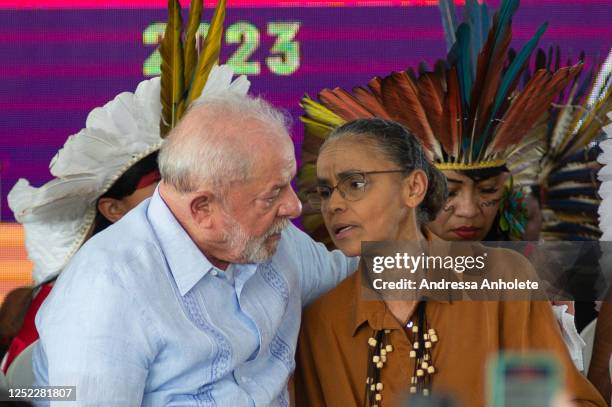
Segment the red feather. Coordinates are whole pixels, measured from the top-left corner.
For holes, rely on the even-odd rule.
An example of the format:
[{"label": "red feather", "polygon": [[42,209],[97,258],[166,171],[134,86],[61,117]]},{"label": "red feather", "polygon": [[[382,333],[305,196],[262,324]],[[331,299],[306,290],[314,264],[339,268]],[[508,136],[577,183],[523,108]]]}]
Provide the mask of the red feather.
[{"label": "red feather", "polygon": [[368,86],[372,92],[382,104],[382,79],[379,77],[374,77],[369,83],[368,81]]},{"label": "red feather", "polygon": [[461,99],[456,69],[453,67],[447,72],[447,93],[444,106],[443,121],[443,125],[447,130],[449,138],[449,145],[447,152],[449,154],[458,159],[462,140],[462,118]]},{"label": "red feather", "polygon": [[336,88],[333,90],[325,89],[319,93],[320,100],[332,111],[347,121],[363,118],[374,117],[371,113],[362,106],[359,103],[352,95],[340,88]]},{"label": "red feather", "polygon": [[385,119],[390,119],[389,115],[386,111],[380,100],[372,93],[366,89],[362,87],[354,87],[353,91],[355,98],[371,113],[375,116]]},{"label": "red feather", "polygon": [[406,126],[409,129],[421,140],[425,147],[433,151],[437,143],[430,126],[424,109],[420,101],[417,88],[406,72],[393,73],[383,79],[382,90],[383,103],[391,118]]},{"label": "red feather", "polygon": [[504,151],[510,146],[519,143],[529,130],[549,108],[554,98],[582,69],[582,64],[576,66],[563,68],[552,74],[543,69],[537,71],[517,98],[512,104],[502,119],[502,123],[498,126],[490,152],[495,153]]},{"label": "red feather", "polygon": [[443,124],[444,99],[438,76],[434,73],[426,72],[418,78],[417,85],[421,103],[427,115],[428,121],[434,134],[447,153],[452,152],[452,143],[449,133]]},{"label": "red feather", "polygon": [[470,99],[470,110],[475,113],[471,115],[476,122],[471,121],[467,123],[467,128],[471,131],[473,126],[476,126],[475,136],[478,137],[484,130],[490,117],[495,97],[499,87],[503,73],[504,63],[507,52],[511,39],[511,29],[507,29],[503,38],[499,41],[495,43],[495,32],[497,31],[498,21],[495,16],[493,25],[490,31],[486,42],[478,57],[477,72]]}]

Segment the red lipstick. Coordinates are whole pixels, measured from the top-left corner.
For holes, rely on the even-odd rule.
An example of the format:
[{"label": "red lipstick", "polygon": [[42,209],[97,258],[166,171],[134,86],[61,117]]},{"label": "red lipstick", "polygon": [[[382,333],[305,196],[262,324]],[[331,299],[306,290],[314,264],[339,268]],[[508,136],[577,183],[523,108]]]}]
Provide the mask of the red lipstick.
[{"label": "red lipstick", "polygon": [[475,239],[478,235],[481,229],[477,227],[473,227],[463,226],[464,227],[457,228],[452,230],[458,237],[464,240],[471,240]]}]

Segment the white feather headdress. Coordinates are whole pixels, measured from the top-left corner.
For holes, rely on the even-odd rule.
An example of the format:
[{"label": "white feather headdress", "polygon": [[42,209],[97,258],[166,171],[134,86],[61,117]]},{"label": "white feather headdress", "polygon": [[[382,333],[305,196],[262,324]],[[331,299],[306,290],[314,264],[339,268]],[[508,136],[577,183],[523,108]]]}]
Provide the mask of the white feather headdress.
[{"label": "white feather headdress", "polygon": [[[600,221],[599,225],[602,232],[601,241],[612,241],[612,124],[608,124],[604,129],[608,138],[599,144],[603,152],[599,155],[598,160],[604,167],[598,172],[598,177],[601,182],[599,193],[602,201],[598,210]],[[610,112],[607,117],[612,121],[612,112]]]},{"label": "white feather headdress", "polygon": [[[160,116],[162,107],[160,100],[160,77],[140,82],[134,93],[128,92],[121,93],[105,105],[92,110],[86,119],[86,128],[69,138],[50,163],[50,172],[55,178],[39,188],[31,186],[27,180],[20,178],[8,195],[8,203],[17,221],[24,225],[26,247],[30,260],[34,263],[33,276],[35,283],[39,284],[57,276],[70,259],[83,243],[95,220],[97,200],[132,166],[161,147],[163,141],[160,135]],[[218,93],[229,91],[245,96],[251,84],[243,75],[232,82],[233,70],[228,66],[213,66],[205,87],[197,101]]]}]

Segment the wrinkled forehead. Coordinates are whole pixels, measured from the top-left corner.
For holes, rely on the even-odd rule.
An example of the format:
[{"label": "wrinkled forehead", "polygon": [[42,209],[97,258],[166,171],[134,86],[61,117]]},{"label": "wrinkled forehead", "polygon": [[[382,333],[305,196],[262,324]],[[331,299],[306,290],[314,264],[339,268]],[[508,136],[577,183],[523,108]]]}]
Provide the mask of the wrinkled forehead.
[{"label": "wrinkled forehead", "polygon": [[317,177],[332,180],[336,179],[339,174],[349,171],[364,171],[375,170],[379,164],[385,160],[378,150],[374,148],[368,143],[359,143],[358,141],[349,139],[342,139],[329,142],[320,150],[317,162]]},{"label": "wrinkled forehead", "polygon": [[281,178],[290,180],[295,176],[296,170],[295,148],[293,143],[288,134],[282,135],[279,134],[272,137],[265,137],[247,147],[248,153],[252,161],[253,175],[254,178]]}]

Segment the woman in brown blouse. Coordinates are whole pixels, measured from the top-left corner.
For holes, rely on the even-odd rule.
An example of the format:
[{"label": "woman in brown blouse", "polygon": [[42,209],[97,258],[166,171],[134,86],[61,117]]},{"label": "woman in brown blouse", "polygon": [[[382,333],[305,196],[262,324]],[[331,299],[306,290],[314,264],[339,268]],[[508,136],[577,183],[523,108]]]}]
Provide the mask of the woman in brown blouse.
[{"label": "woman in brown blouse", "polygon": [[[574,368],[561,338],[549,304],[545,302],[436,302],[390,301],[362,301],[362,274],[358,272],[306,309],[299,339],[295,380],[295,398],[297,406],[397,406],[408,393],[443,391],[453,395],[463,407],[484,406],[485,368],[487,359],[499,350],[545,350],[556,354],[563,367],[566,391],[582,406],[606,406],[597,392]],[[412,134],[399,124],[379,119],[365,119],[348,123],[336,129],[321,148],[317,164],[317,195],[324,221],[335,245],[349,256],[361,255],[361,241],[413,241],[436,239],[421,226],[434,218],[447,198],[444,176],[427,161],[419,144]],[[489,262],[501,268],[511,265],[528,268],[529,264],[523,257],[510,251],[496,250]],[[428,338],[425,344],[419,338],[420,350],[414,348],[417,329]]]}]

